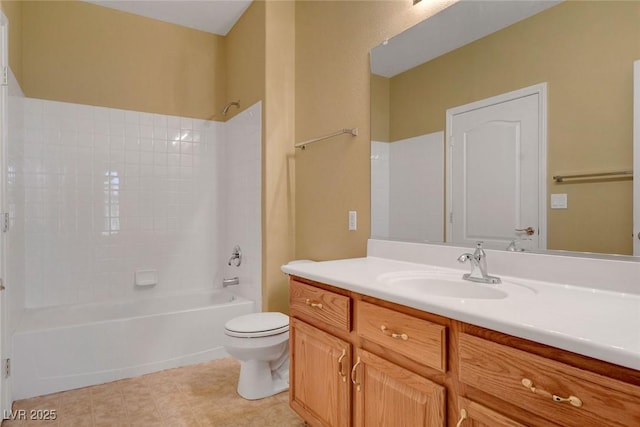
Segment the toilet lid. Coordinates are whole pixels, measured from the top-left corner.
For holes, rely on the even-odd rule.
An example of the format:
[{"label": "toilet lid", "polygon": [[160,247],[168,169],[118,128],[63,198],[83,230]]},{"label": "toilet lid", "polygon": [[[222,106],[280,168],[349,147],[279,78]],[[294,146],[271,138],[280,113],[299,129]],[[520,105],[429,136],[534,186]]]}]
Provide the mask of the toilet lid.
[{"label": "toilet lid", "polygon": [[282,333],[287,332],[289,328],[289,317],[279,312],[264,312],[262,313],[254,313],[237,317],[228,321],[225,325],[225,334],[238,337],[260,337],[276,335]]}]

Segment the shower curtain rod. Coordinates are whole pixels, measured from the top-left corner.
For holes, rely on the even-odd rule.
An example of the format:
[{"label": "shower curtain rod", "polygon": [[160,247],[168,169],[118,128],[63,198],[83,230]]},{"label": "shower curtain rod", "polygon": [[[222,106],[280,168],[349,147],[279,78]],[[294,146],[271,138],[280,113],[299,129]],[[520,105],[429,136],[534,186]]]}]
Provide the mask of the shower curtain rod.
[{"label": "shower curtain rod", "polygon": [[337,136],[343,134],[350,134],[353,136],[358,136],[358,128],[345,128],[331,134],[311,139],[295,144],[294,148],[299,148],[303,150],[305,149],[307,145],[320,141]]}]

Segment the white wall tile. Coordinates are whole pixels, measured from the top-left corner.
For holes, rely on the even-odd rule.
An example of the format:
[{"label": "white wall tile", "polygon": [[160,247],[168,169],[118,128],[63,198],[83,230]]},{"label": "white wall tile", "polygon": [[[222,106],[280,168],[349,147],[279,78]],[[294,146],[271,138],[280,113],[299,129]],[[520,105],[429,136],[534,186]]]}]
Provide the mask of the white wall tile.
[{"label": "white wall tile", "polygon": [[[24,218],[22,231],[18,238],[24,245],[22,253],[15,261],[14,271],[22,271],[22,299],[27,307],[32,307],[138,298],[221,286],[223,270],[231,250],[230,241],[242,242],[247,253],[243,293],[260,300],[260,163],[250,160],[260,158],[260,106],[250,108],[251,121],[240,115],[234,124],[230,124],[25,98],[19,114],[24,124],[11,125],[16,138],[10,143],[23,180],[12,189],[12,196]],[[158,269],[160,282],[151,289],[135,289],[132,278],[136,269]],[[234,131],[249,140],[229,140],[226,127],[249,127]],[[235,169],[231,176],[226,173],[226,153],[233,153]],[[25,140],[24,153],[17,151],[21,140]],[[236,192],[230,207],[227,196]],[[247,221],[257,222],[247,227]]]}]

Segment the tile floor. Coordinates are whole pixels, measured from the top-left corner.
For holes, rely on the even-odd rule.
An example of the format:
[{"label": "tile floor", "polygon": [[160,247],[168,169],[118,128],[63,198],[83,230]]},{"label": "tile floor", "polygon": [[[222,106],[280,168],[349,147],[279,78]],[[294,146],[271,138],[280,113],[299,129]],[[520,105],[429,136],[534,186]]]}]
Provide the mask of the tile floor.
[{"label": "tile floor", "polygon": [[256,401],[247,401],[238,396],[236,390],[239,366],[234,358],[225,358],[197,365],[173,369],[125,380],[18,401],[13,404],[13,413],[24,409],[28,419],[32,410],[56,410],[56,421],[33,420],[4,420],[2,427],[50,426],[65,427],[172,427],[176,426],[195,427],[233,427],[250,426],[271,427],[304,426],[303,421],[289,408],[287,392]]}]

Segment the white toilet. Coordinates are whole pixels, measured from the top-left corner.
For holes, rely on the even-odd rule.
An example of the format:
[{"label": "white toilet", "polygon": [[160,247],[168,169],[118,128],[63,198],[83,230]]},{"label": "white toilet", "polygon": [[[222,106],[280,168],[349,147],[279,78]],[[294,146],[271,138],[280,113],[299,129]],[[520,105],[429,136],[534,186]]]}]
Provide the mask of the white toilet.
[{"label": "white toilet", "polygon": [[279,312],[265,312],[245,315],[229,320],[225,325],[225,348],[228,353],[239,360],[241,365],[237,391],[245,399],[252,400],[264,398],[289,389],[289,317]]}]

